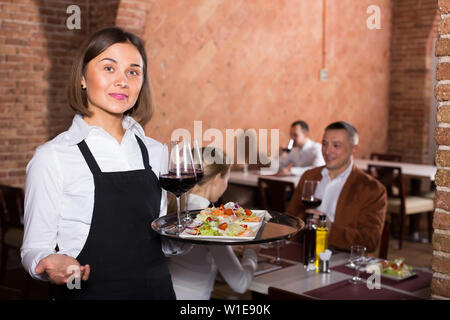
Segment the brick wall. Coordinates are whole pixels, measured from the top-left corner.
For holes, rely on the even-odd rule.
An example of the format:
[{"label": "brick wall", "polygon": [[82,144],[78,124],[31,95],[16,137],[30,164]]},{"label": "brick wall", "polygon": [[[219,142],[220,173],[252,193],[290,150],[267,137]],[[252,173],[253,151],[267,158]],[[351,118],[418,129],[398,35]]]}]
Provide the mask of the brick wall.
[{"label": "brick wall", "polygon": [[391,77],[390,94],[388,152],[403,155],[403,161],[418,163],[428,163],[430,158],[429,154],[430,132],[429,126],[430,120],[430,104],[432,92],[431,78],[432,56],[433,42],[436,37],[439,18],[437,11],[437,0],[426,0],[420,1],[413,5],[410,0],[394,0],[392,5]]},{"label": "brick wall", "polygon": [[436,142],[439,146],[436,156],[436,162],[438,166],[438,170],[436,176],[436,183],[437,189],[435,202],[436,208],[434,215],[433,258],[432,266],[434,273],[432,283],[432,292],[434,298],[450,298],[450,168],[450,77],[450,0],[439,0],[439,7],[441,17],[439,27],[439,36],[436,46],[436,54],[439,58],[439,63],[437,69],[436,76],[438,83],[435,88],[435,94],[436,98],[439,102],[439,106],[437,115],[438,127],[435,132],[435,138]]},{"label": "brick wall", "polygon": [[[234,1],[212,0],[191,2],[181,1],[153,1],[148,15],[144,38],[147,42],[150,64],[150,69],[158,105],[154,118],[145,129],[150,136],[166,141],[175,128],[185,128],[193,132],[193,120],[203,120],[203,132],[209,128],[217,128],[225,135],[225,129],[272,128],[280,130],[280,143],[286,145],[289,139],[289,126],[295,120],[304,118],[310,125],[312,138],[320,141],[324,127],[332,121],[345,120],[354,123],[360,132],[361,148],[358,156],[368,157],[371,151],[385,152],[387,148],[389,75],[389,57],[391,10],[389,0],[289,1]],[[325,53],[325,64],[329,71],[329,81],[319,82],[319,71],[322,65],[322,2],[327,4]],[[374,4],[381,8],[381,30],[369,30],[366,24],[368,7]]]},{"label": "brick wall", "polygon": [[[0,183],[22,186],[25,180],[25,167],[32,156],[36,147],[67,129],[74,114],[66,103],[65,87],[74,52],[83,40],[90,32],[104,26],[114,25],[119,1],[57,0],[26,0],[4,1],[0,0],[0,145]],[[66,11],[68,6],[74,4],[81,8],[81,30],[69,30],[66,26],[66,20],[69,16]]]},{"label": "brick wall", "polygon": [[[146,128],[147,135],[166,141],[175,128],[192,129],[193,120],[203,120],[203,128],[279,128],[281,144],[287,144],[289,124],[295,119],[304,119],[311,123],[313,139],[320,140],[323,129],[329,122],[343,119],[354,123],[361,132],[362,147],[359,156],[367,156],[372,151],[385,151],[387,147],[389,60],[390,0],[353,0],[327,1],[326,42],[326,65],[330,75],[329,82],[319,82],[318,77],[322,54],[322,1],[235,1],[213,0],[195,1],[117,0],[98,1],[88,0],[0,0],[0,183],[23,185],[25,178],[25,167],[37,146],[50,139],[68,127],[73,115],[66,103],[65,86],[74,51],[89,33],[102,27],[116,24],[141,35],[146,41],[157,109],[155,116]],[[373,4],[380,6],[382,14],[382,29],[373,31],[366,28],[367,7]],[[81,8],[81,30],[66,29],[67,7],[74,4]],[[368,60],[366,52],[372,52]]]}]

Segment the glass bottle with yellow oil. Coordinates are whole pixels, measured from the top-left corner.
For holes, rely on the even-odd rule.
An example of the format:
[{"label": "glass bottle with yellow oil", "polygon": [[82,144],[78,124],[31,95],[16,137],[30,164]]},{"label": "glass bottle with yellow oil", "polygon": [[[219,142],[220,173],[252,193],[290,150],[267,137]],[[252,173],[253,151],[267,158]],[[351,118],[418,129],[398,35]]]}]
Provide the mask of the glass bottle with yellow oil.
[{"label": "glass bottle with yellow oil", "polygon": [[319,253],[323,252],[328,249],[328,229],[326,225],[326,215],[322,214],[319,216],[319,220],[318,225],[316,231],[316,250],[315,261],[314,265],[315,265],[317,272],[319,269]]}]

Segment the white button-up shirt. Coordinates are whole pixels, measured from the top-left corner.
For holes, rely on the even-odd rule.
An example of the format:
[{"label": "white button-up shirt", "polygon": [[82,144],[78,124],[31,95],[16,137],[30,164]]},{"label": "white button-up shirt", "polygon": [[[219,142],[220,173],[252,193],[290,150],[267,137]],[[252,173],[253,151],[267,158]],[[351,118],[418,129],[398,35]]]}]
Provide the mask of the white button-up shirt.
[{"label": "white button-up shirt", "polygon": [[281,159],[280,164],[280,168],[284,168],[290,164],[294,164],[293,165],[290,170],[292,175],[301,175],[307,170],[316,167],[326,165],[321,151],[321,144],[313,141],[308,138],[303,146],[304,147],[294,147],[289,154],[285,157]]},{"label": "white button-up shirt", "polygon": [[[103,173],[144,169],[142,153],[136,139],[135,134],[141,138],[148,150],[150,164],[154,173],[158,176],[160,170],[162,155],[167,155],[167,151],[162,144],[146,136],[142,127],[132,117],[124,116],[122,123],[125,133],[120,143],[102,128],[88,125],[80,115],[76,115],[70,128],[36,149],[34,156],[27,166],[27,173],[25,191],[25,208],[24,221],[25,231],[21,252],[22,262],[25,268],[34,278],[46,280],[46,276],[42,276],[35,273],[35,268],[39,261],[49,255],[55,253],[55,248],[58,244],[59,254],[65,254],[76,258],[83,247],[89,233],[94,205],[94,183],[93,176],[77,145],[84,139]],[[166,193],[163,189],[160,215],[166,214]]]},{"label": "white button-up shirt", "polygon": [[353,166],[353,159],[349,166],[339,175],[332,180],[329,175],[329,171],[326,167],[322,169],[321,174],[322,174],[322,178],[317,187],[315,194],[316,198],[322,199],[322,202],[320,206],[316,208],[319,211],[326,213],[330,221],[334,222],[335,213],[338,200],[343,187],[352,170]]}]

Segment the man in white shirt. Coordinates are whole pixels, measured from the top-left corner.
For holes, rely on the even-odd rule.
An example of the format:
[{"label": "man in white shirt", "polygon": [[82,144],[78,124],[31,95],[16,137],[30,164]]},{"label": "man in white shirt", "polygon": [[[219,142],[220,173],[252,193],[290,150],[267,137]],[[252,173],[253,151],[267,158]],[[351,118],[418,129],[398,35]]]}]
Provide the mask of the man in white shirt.
[{"label": "man in white shirt", "polygon": [[321,144],[313,141],[308,137],[309,133],[309,125],[305,122],[300,120],[295,122],[291,125],[290,134],[291,138],[294,142],[294,146],[290,153],[280,158],[280,169],[277,174],[281,176],[290,175],[302,175],[303,172],[313,167],[321,166],[325,164],[321,150]]}]

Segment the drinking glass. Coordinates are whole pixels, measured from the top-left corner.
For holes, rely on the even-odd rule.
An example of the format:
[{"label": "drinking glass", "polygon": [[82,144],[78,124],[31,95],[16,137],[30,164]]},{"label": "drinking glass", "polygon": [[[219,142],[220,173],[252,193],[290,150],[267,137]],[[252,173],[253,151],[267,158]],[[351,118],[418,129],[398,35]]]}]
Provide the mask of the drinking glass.
[{"label": "drinking glass", "polygon": [[284,244],[284,240],[277,240],[276,242],[275,240],[276,257],[271,260],[270,262],[273,264],[277,265],[281,265],[280,250],[280,249]]},{"label": "drinking glass", "polygon": [[169,192],[173,193],[176,197],[177,203],[177,222],[173,225],[168,226],[164,228],[165,232],[172,234],[180,234],[184,229],[181,218],[181,207],[180,200],[181,194],[186,192],[192,188],[196,183],[196,177],[194,171],[191,151],[189,145],[184,141],[172,141],[169,150],[169,158],[164,152],[162,158],[162,168],[159,174],[159,180],[162,188]]},{"label": "drinking glass", "polygon": [[[192,157],[194,173],[196,178],[196,184],[197,184],[202,180],[204,172],[203,171],[202,157],[198,143],[197,139],[194,139],[194,146],[192,149]],[[189,225],[193,220],[189,212],[188,204],[189,202],[189,192],[188,190],[185,194],[185,216],[183,220],[184,225]],[[190,146],[189,144],[189,148],[190,150]]]},{"label": "drinking glass", "polygon": [[320,199],[315,195],[316,191],[319,181],[305,180],[304,183],[302,193],[302,197],[301,199],[304,206],[308,209],[316,208],[316,207],[320,206],[322,200]]},{"label": "drinking glass", "polygon": [[351,246],[350,256],[349,260],[351,264],[355,266],[356,274],[348,281],[353,284],[358,284],[363,282],[361,278],[359,277],[360,271],[360,267],[366,264],[366,247],[357,245],[354,246]]}]

